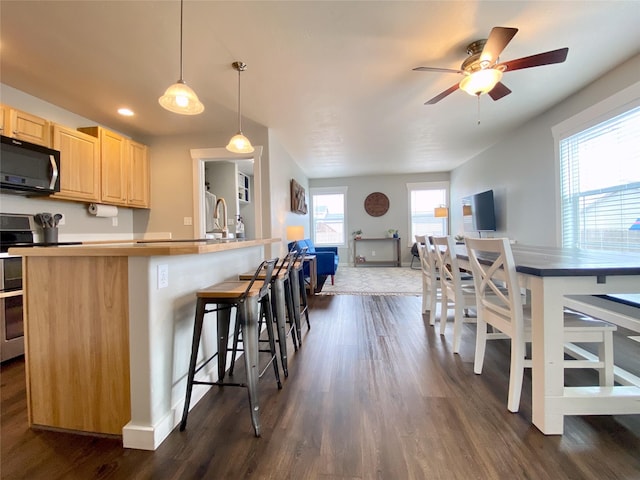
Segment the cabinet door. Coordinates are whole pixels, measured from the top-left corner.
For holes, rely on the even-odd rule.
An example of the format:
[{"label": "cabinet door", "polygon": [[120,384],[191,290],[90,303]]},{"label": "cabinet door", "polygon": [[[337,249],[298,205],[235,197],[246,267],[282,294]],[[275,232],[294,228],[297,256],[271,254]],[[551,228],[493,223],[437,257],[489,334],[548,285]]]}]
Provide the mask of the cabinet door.
[{"label": "cabinet door", "polygon": [[134,207],[149,208],[150,204],[149,199],[150,195],[149,188],[149,164],[148,147],[139,143],[133,141],[129,141],[128,149],[129,153],[128,158],[128,204]]},{"label": "cabinet door", "polygon": [[127,184],[126,180],[127,176],[126,161],[126,140],[118,134],[105,129],[100,129],[101,169],[101,194],[102,202],[118,205],[127,205]]},{"label": "cabinet door", "polygon": [[47,120],[16,109],[10,109],[8,129],[10,133],[4,135],[48,147],[51,147],[51,123]]},{"label": "cabinet door", "polygon": [[10,108],[4,105],[0,104],[0,134],[7,136],[11,136],[8,130],[9,120],[9,116]]},{"label": "cabinet door", "polygon": [[100,192],[100,151],[98,138],[83,133],[60,125],[53,125],[53,148],[60,151],[61,159],[61,191],[53,195],[57,198],[93,202],[101,201]]}]

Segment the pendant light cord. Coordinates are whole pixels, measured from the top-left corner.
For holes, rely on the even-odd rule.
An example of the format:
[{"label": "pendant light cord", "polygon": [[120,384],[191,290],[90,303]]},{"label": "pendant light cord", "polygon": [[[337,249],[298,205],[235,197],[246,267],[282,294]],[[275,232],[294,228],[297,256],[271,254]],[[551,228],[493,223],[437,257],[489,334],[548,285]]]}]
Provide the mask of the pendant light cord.
[{"label": "pendant light cord", "polygon": [[243,132],[242,131],[241,124],[241,82],[240,78],[241,72],[241,67],[239,67],[238,70],[238,117],[239,133]]},{"label": "pendant light cord", "polygon": [[184,83],[183,76],[183,0],[181,0],[180,17],[180,83]]}]

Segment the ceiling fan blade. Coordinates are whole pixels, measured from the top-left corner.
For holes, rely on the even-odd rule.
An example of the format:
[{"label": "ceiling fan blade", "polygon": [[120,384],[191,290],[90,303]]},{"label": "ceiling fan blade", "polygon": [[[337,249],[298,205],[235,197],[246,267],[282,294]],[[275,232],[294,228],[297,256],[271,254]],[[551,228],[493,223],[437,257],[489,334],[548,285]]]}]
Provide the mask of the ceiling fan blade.
[{"label": "ceiling fan blade", "polygon": [[445,68],[427,67],[417,67],[412,70],[417,71],[423,71],[436,72],[455,73],[461,74],[465,73],[461,70],[449,69]]},{"label": "ceiling fan blade", "polygon": [[503,27],[493,27],[480,55],[480,62],[488,61],[491,66],[497,61],[499,56],[507,45],[519,30],[517,28]]},{"label": "ceiling fan blade", "polygon": [[560,49],[546,52],[505,62],[499,65],[498,67],[504,67],[505,71],[509,71],[540,66],[544,65],[561,63],[565,61],[568,54],[568,47]]},{"label": "ceiling fan blade", "polygon": [[495,101],[496,101],[511,93],[512,91],[501,82],[498,82],[491,91],[488,92],[489,96]]},{"label": "ceiling fan blade", "polygon": [[455,83],[453,86],[434,97],[426,102],[425,101],[425,105],[432,105],[438,102],[455,91],[459,88],[459,84]]}]

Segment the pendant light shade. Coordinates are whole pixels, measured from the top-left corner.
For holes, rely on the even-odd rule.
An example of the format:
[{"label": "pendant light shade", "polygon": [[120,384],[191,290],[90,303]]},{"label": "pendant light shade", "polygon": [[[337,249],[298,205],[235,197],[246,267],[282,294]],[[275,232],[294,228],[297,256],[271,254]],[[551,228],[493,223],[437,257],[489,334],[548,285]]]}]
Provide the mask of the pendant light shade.
[{"label": "pendant light shade", "polygon": [[243,135],[241,127],[241,93],[240,76],[242,71],[246,70],[246,64],[242,62],[235,62],[231,65],[238,71],[238,133],[231,138],[226,148],[229,151],[235,153],[250,153],[254,152],[254,148],[248,138]]},{"label": "pendant light shade", "polygon": [[185,115],[195,115],[204,112],[204,105],[201,103],[196,94],[185,82],[183,78],[183,0],[181,0],[180,21],[180,78],[176,83],[167,88],[163,96],[160,97],[158,101],[162,107],[172,112]]},{"label": "pendant light shade", "polygon": [[254,147],[251,144],[248,138],[241,133],[238,133],[231,138],[226,148],[229,151],[236,153],[251,153],[254,151]]}]

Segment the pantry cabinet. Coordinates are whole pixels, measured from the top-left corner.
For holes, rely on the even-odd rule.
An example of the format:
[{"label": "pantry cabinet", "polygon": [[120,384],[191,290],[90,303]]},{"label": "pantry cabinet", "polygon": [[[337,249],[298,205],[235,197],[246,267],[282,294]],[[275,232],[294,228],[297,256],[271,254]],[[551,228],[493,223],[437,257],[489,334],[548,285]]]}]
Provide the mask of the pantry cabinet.
[{"label": "pantry cabinet", "polygon": [[52,197],[60,199],[93,202],[101,202],[100,181],[100,151],[98,138],[58,124],[53,124],[52,131],[53,148],[60,151],[61,165],[61,173],[60,192],[55,193]]},{"label": "pantry cabinet", "polygon": [[1,133],[5,136],[48,147],[51,147],[51,122],[43,118],[10,107],[6,105],[1,105],[2,112],[0,116],[1,120]]}]

